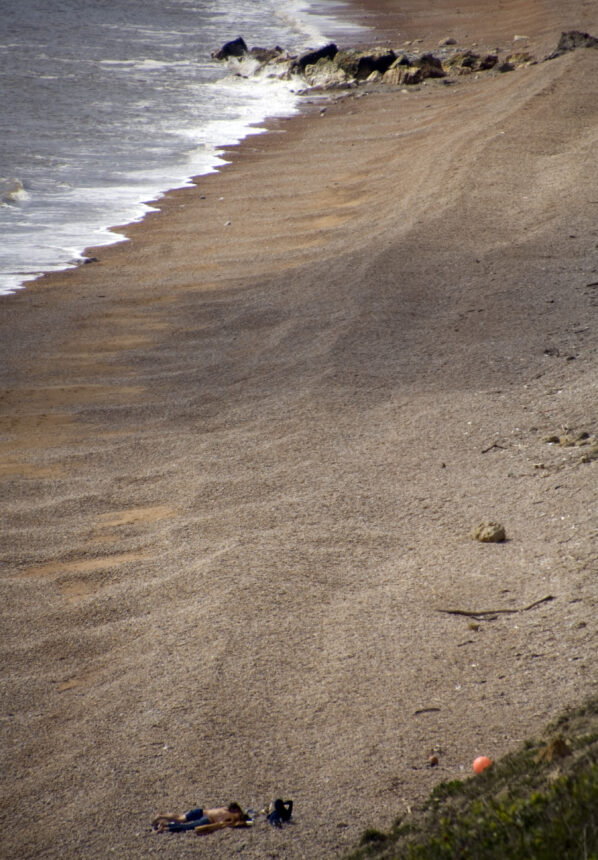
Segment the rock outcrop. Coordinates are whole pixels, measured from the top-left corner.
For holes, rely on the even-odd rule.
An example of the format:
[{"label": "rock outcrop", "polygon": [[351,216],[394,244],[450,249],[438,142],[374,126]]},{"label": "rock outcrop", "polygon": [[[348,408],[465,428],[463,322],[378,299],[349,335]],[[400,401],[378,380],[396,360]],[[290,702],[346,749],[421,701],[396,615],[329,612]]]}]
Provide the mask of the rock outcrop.
[{"label": "rock outcrop", "polygon": [[[525,50],[508,54],[500,59],[498,53],[478,53],[470,49],[459,48],[454,39],[444,39],[438,53],[398,50],[380,47],[367,50],[353,49],[340,49],[333,42],[295,57],[278,46],[274,48],[248,47],[243,37],[239,36],[211,54],[214,59],[228,62],[234,73],[246,77],[258,74],[289,80],[297,79],[307,87],[321,89],[352,86],[365,82],[394,86],[417,85],[428,79],[450,78],[493,71],[499,73],[508,72],[537,62],[533,54]],[[577,48],[598,47],[598,39],[580,31],[570,31],[562,34],[556,50],[547,59],[552,59]]]},{"label": "rock outcrop", "polygon": [[460,75],[466,74],[470,74],[477,71],[486,71],[495,67],[498,63],[499,59],[497,54],[491,54],[481,55],[470,50],[456,52],[445,61],[445,65],[448,70]]},{"label": "rock outcrop", "polygon": [[336,64],[333,59],[324,57],[319,59],[316,63],[305,66],[303,70],[303,77],[308,85],[313,88],[321,88],[334,87],[348,82],[347,76],[343,69]]},{"label": "rock outcrop", "polygon": [[566,53],[581,48],[598,48],[598,38],[592,36],[587,33],[579,31],[568,31],[562,33],[559,42],[555,51],[546,58],[553,59]]}]

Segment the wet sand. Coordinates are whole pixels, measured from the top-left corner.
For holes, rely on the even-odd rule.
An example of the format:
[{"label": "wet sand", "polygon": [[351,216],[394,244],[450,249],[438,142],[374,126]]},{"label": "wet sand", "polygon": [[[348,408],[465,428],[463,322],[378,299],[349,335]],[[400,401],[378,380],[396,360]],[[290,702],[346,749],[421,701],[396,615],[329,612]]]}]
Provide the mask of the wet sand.
[{"label": "wet sand", "polygon": [[[479,752],[498,757],[541,728],[564,707],[597,690],[597,461],[580,462],[591,446],[547,444],[545,438],[598,433],[597,50],[586,49],[509,73],[430,84],[408,91],[366,85],[347,98],[313,106],[230,151],[232,165],[162,199],[160,211],[125,229],[130,242],[91,252],[99,261],[43,279],[1,302],[2,631],[2,854],[6,857],[254,857],[314,858],[339,856],[367,826],[386,827],[441,780],[463,777]],[[361,4],[383,40],[397,27],[396,45],[421,37],[424,49],[449,36],[510,51],[518,34],[539,58],[556,46],[561,30],[577,28],[598,34],[598,12],[592,3],[521,0],[461,4],[462,32],[446,0],[414,2],[400,15],[384,1]],[[266,825],[204,837],[153,835],[148,824],[154,812],[233,801],[258,809],[278,795],[295,800],[295,825],[278,832]],[[554,598],[530,610],[478,622],[437,610],[518,609],[550,595]],[[471,529],[485,519],[504,522],[508,541],[488,546],[470,539]],[[25,814],[34,818],[27,831],[14,824]],[[426,766],[438,746],[439,768]]]}]

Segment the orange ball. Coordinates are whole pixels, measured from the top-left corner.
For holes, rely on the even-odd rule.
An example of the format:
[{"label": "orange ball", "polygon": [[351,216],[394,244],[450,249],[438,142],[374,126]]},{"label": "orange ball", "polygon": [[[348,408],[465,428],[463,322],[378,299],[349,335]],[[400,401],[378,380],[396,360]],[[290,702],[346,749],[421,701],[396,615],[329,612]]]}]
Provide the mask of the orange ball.
[{"label": "orange ball", "polygon": [[481,774],[482,772],[493,764],[492,760],[486,756],[478,756],[473,762],[473,769],[476,774]]}]

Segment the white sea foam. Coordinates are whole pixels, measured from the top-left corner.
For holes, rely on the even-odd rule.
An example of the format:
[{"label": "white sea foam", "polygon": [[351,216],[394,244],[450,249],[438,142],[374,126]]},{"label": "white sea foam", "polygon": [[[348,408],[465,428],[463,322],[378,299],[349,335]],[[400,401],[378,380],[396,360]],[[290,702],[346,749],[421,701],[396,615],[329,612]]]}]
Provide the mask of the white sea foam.
[{"label": "white sea foam", "polygon": [[19,179],[15,178],[10,179],[6,178],[0,178],[0,205],[10,205],[29,199],[29,195],[24,188],[22,183]]},{"label": "white sea foam", "polygon": [[341,26],[340,21],[345,5],[341,0],[325,0],[326,14],[322,3],[315,3],[308,0],[288,0],[282,4],[277,14],[284,23],[292,29],[298,32],[305,33],[311,41],[311,47],[318,48],[325,44],[329,39],[325,34],[343,31],[341,33],[353,36],[366,33],[367,28],[343,18]]}]

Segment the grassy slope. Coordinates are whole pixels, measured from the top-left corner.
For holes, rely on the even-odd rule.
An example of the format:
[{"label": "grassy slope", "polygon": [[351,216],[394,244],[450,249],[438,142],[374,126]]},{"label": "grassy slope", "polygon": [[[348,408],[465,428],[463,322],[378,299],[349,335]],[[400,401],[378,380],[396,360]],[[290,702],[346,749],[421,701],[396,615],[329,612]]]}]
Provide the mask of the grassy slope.
[{"label": "grassy slope", "polygon": [[435,788],[423,808],[402,820],[398,820],[389,834],[369,829],[364,833],[359,847],[350,856],[350,860],[366,858],[402,858],[436,860],[441,858],[483,860],[487,858],[533,858],[537,860],[573,859],[598,860],[598,696],[577,710],[566,713],[547,729],[542,739],[526,742],[521,749],[509,755],[479,776],[465,780],[442,783]]}]

